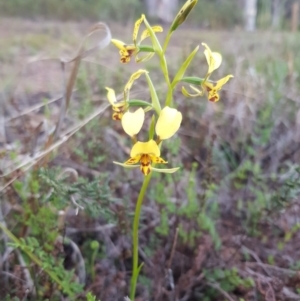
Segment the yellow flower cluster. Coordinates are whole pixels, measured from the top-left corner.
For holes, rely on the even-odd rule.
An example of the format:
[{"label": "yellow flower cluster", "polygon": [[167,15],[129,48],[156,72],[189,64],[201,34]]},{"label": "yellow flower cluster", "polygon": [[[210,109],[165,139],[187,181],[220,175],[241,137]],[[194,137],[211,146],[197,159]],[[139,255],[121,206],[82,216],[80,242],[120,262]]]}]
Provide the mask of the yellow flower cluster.
[{"label": "yellow flower cluster", "polygon": [[[132,43],[128,44],[116,39],[111,40],[112,44],[119,49],[121,63],[128,63],[134,56],[136,62],[146,61],[153,57],[155,54],[159,57],[160,65],[168,87],[168,91],[165,104],[162,110],[155,90],[147,71],[141,69],[132,74],[125,86],[123,100],[118,102],[114,90],[110,88],[106,88],[108,92],[107,97],[111,105],[113,113],[112,119],[121,121],[122,126],[126,134],[132,138],[133,144],[130,154],[130,158],[124,163],[113,162],[119,165],[129,168],[139,167],[141,171],[144,175],[148,175],[151,171],[155,171],[169,173],[175,172],[178,168],[165,169],[153,167],[156,164],[168,164],[165,160],[160,157],[160,152],[161,142],[172,137],[179,129],[182,119],[182,115],[177,109],[173,108],[173,92],[176,86],[180,82],[190,83],[199,87],[190,86],[195,93],[190,93],[182,86],[182,93],[188,97],[194,97],[206,95],[209,101],[216,102],[220,99],[219,90],[234,76],[228,75],[215,82],[211,81],[210,78],[213,72],[220,67],[222,60],[221,54],[211,51],[207,44],[203,43],[204,48],[204,53],[208,66],[206,74],[204,78],[194,77],[184,77],[184,74],[199,49],[198,45],[179,69],[172,82],[169,77],[167,65],[165,57],[165,51],[171,36],[176,29],[183,23],[197,2],[197,0],[188,0],[184,5],[175,18],[167,34],[163,48],[160,44],[155,34],[163,31],[162,27],[158,26],[150,26],[144,15],[135,22],[132,38]],[[129,97],[129,93],[134,83],[143,73],[146,77],[150,92],[152,101],[151,103],[140,101],[133,103]],[[149,140],[145,142],[140,141],[136,138],[143,126],[146,117],[146,113],[152,110],[157,114],[152,117],[149,133]],[[150,38],[152,45],[141,45],[146,38]],[[139,37],[140,27],[142,23],[147,27]],[[142,57],[137,56],[142,52],[147,54]],[[133,111],[132,107],[140,107]]]},{"label": "yellow flower cluster", "polygon": [[[133,112],[128,110],[125,112],[121,110],[117,113],[119,118],[120,116],[122,126],[126,134],[130,136],[134,142],[133,146],[130,153],[130,157],[125,163],[113,162],[124,167],[131,167],[129,168],[139,167],[143,174],[148,175],[152,169],[157,172],[172,173],[179,169],[178,168],[166,169],[159,169],[152,166],[152,163],[157,164],[167,164],[167,162],[160,157],[160,148],[159,146],[161,141],[171,138],[179,129],[182,119],[182,115],[178,110],[166,106],[161,111],[155,126],[156,138],[155,140],[151,139],[146,142],[137,141],[136,136],[141,130],[145,119],[145,110],[141,107]],[[110,102],[115,99],[115,94],[113,90],[107,87],[108,92],[107,96]],[[113,103],[112,108],[114,110],[127,107],[126,106],[123,101],[120,105]]]}]

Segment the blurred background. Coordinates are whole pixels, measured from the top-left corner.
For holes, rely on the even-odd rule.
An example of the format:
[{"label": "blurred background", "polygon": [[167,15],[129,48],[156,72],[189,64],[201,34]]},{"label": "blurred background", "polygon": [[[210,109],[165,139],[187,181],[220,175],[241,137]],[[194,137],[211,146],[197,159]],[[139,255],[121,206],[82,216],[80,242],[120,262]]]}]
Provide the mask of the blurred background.
[{"label": "blurred background", "polygon": [[[28,0],[29,1],[16,0],[10,1],[0,0],[0,15],[33,19],[76,20],[87,19],[91,21],[96,21],[100,20],[108,22],[114,20],[125,24],[138,17],[143,12],[146,10],[148,17],[165,22],[171,22],[180,5],[185,1],[177,0],[130,0],[124,1],[118,0],[114,1],[104,0],[99,1],[95,0],[46,0],[42,1]],[[297,30],[298,26],[299,10],[299,1],[295,0],[201,0],[197,5],[194,13],[186,25],[192,25],[210,29],[240,29],[244,28],[251,30],[255,28],[260,29],[274,29]]]}]

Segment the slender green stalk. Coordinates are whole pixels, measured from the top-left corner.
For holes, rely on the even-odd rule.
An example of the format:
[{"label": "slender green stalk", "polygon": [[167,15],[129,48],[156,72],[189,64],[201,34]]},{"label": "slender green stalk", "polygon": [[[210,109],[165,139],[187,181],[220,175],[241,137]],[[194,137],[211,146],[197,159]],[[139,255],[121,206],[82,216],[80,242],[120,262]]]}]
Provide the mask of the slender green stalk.
[{"label": "slender green stalk", "polygon": [[169,29],[169,31],[164,42],[163,49],[163,54],[165,54],[167,46],[168,46],[169,42],[173,32],[172,33]]},{"label": "slender green stalk", "polygon": [[[138,266],[138,242],[139,244],[138,235],[139,223],[141,210],[144,197],[151,178],[152,173],[151,173],[145,177],[139,194],[136,206],[135,211],[133,226],[133,263],[131,283],[130,296],[130,300],[134,300],[135,296],[137,281],[142,265]],[[160,58],[160,66],[168,87],[168,90],[165,105],[172,106],[173,94],[173,88],[169,76],[167,62],[165,56],[165,51],[172,33],[168,34],[165,42],[163,51],[158,54]],[[160,146],[161,148],[161,143]]]},{"label": "slender green stalk", "polygon": [[160,56],[160,66],[162,70],[164,76],[168,87],[167,97],[166,98],[165,105],[167,106],[171,106],[172,104],[173,92],[173,88],[171,84],[170,78],[169,77],[168,68],[165,56],[166,55],[162,54]]},{"label": "slender green stalk", "polygon": [[169,77],[167,64],[166,59],[163,53],[162,55],[161,53],[160,58],[160,66],[162,70],[164,76],[167,84],[168,84],[168,88],[169,86],[170,88],[171,84]]},{"label": "slender green stalk", "polygon": [[138,242],[139,244],[138,236],[138,232],[140,216],[142,205],[146,191],[150,181],[152,173],[151,173],[145,177],[139,194],[135,210],[134,220],[133,227],[133,263],[132,274],[131,283],[130,296],[130,300],[134,300],[136,288],[137,281],[140,269],[138,265]]}]

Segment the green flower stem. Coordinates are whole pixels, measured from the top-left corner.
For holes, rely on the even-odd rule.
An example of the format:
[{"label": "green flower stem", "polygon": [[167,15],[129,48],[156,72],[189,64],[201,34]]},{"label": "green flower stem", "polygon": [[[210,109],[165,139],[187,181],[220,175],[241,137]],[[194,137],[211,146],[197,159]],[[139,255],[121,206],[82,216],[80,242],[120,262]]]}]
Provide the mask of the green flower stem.
[{"label": "green flower stem", "polygon": [[162,55],[161,53],[160,58],[160,66],[162,70],[163,74],[168,85],[169,88],[171,85],[169,77],[167,64],[166,59],[163,53]]},{"label": "green flower stem", "polygon": [[172,106],[173,93],[173,89],[170,81],[167,64],[166,59],[164,54],[161,54],[160,57],[160,66],[164,75],[168,88],[167,96],[166,98],[165,105],[168,106]]},{"label": "green flower stem", "polygon": [[166,106],[172,107],[173,94],[173,90],[170,86],[168,89],[167,96],[166,100],[165,105]]},{"label": "green flower stem", "polygon": [[44,270],[54,282],[56,282],[59,286],[63,288],[65,293],[66,293],[70,296],[73,296],[73,294],[69,288],[69,287],[63,284],[61,280],[57,277],[57,275],[44,266],[43,262],[28,249],[26,245],[22,244],[22,242],[0,222],[0,228],[10,239],[12,241],[17,245],[27,254],[29,258]]},{"label": "green flower stem", "polygon": [[139,244],[138,236],[138,232],[140,216],[142,205],[147,188],[149,184],[151,178],[152,172],[150,174],[145,177],[139,194],[136,206],[134,218],[133,229],[133,261],[132,276],[131,280],[130,299],[133,301],[135,297],[136,286],[140,268],[138,265],[138,242]]},{"label": "green flower stem", "polygon": [[169,29],[169,31],[164,42],[163,49],[163,54],[165,54],[167,46],[168,46],[171,36],[173,32],[172,33]]}]

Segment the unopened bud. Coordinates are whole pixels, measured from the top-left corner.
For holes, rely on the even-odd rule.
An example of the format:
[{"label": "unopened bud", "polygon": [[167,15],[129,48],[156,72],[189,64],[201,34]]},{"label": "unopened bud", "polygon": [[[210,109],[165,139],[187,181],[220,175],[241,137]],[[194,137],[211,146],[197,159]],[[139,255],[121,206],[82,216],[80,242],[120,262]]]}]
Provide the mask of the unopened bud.
[{"label": "unopened bud", "polygon": [[182,7],[172,23],[170,31],[172,32],[176,30],[180,24],[181,25],[184,22],[189,14],[196,4],[197,4],[198,0],[188,0]]}]

